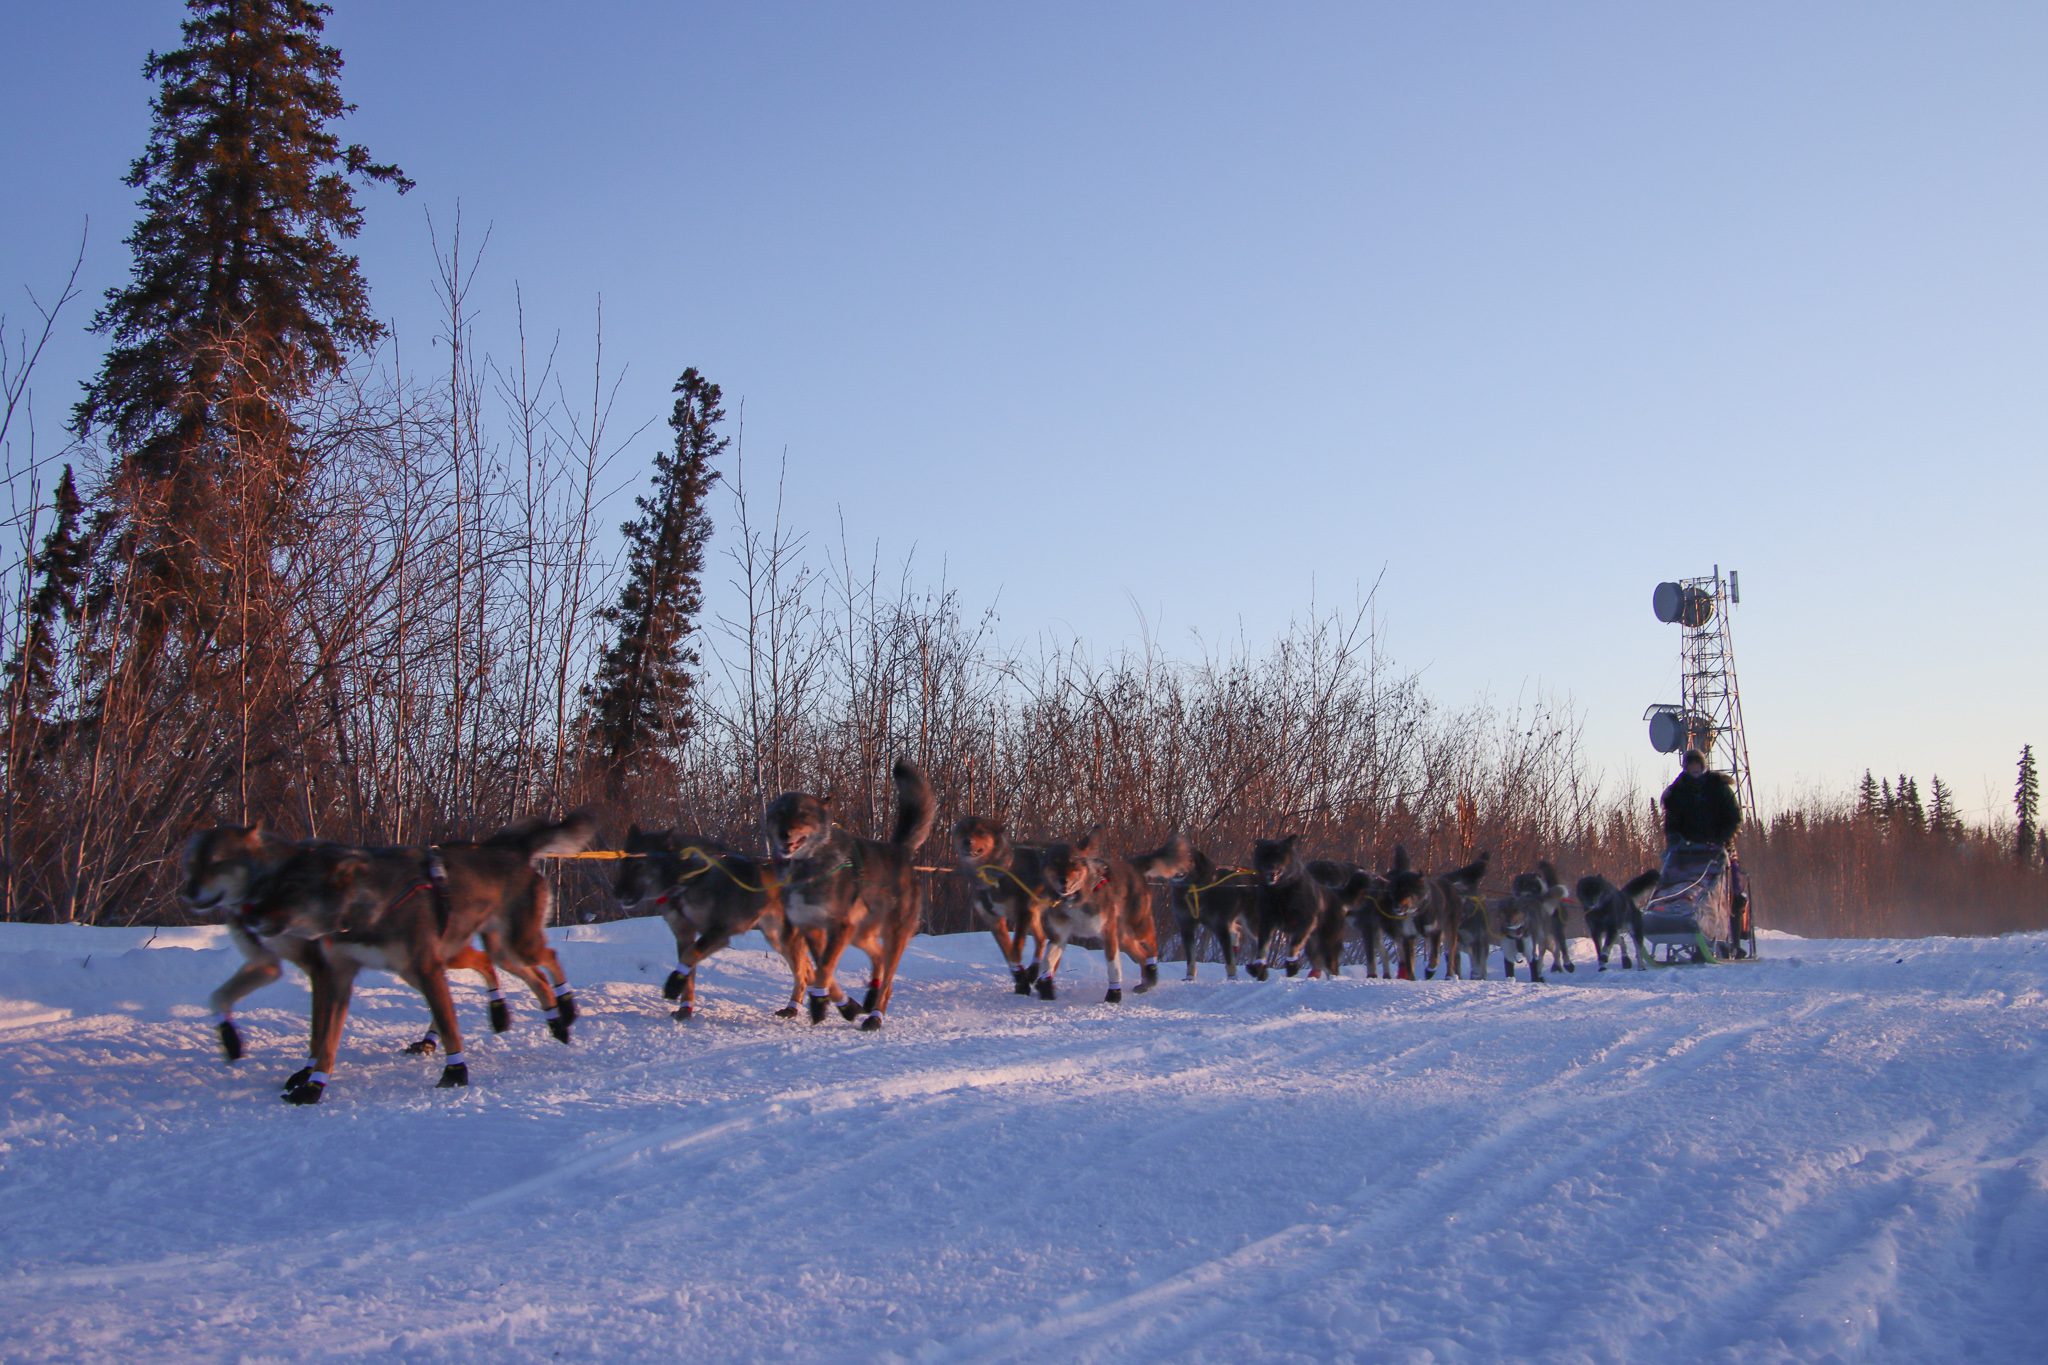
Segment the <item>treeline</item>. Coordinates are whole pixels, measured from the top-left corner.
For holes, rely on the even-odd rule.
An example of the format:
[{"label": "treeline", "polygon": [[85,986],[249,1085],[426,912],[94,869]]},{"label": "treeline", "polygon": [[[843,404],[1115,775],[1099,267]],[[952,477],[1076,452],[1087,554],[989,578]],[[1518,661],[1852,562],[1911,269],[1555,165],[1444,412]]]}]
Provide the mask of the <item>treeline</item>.
[{"label": "treeline", "polygon": [[[1025,838],[1106,826],[1111,846],[1149,848],[1180,828],[1223,861],[1243,857],[1255,837],[1298,832],[1315,854],[1380,860],[1400,841],[1426,866],[1489,848],[1502,877],[1547,855],[1568,875],[1651,866],[1661,842],[1652,792],[1603,790],[1568,709],[1444,708],[1384,651],[1368,600],[1340,613],[1311,608],[1269,645],[1240,644],[1187,660],[1147,647],[1098,658],[1079,640],[1018,647],[950,588],[785,524],[778,479],[750,472],[715,383],[692,368],[677,379],[667,439],[616,542],[610,536],[620,456],[654,438],[611,422],[619,386],[602,368],[571,376],[521,332],[505,359],[482,355],[471,322],[479,261],[456,230],[436,247],[442,317],[430,348],[384,332],[346,243],[361,221],[356,189],[409,187],[398,169],[338,140],[340,55],[321,40],[325,7],[300,0],[189,0],[183,45],[145,64],[158,86],[149,143],[129,174],[141,195],[131,277],[92,318],[108,349],[60,448],[46,454],[25,415],[29,373],[76,293],[69,283],[0,356],[14,546],[0,590],[5,693],[0,735],[0,917],[121,924],[175,919],[179,848],[194,828],[262,819],[295,836],[405,844],[478,834],[533,812],[592,807],[613,839],[631,822],[677,825],[756,848],[764,803],[788,788],[827,793],[857,831],[881,830],[889,758],[910,753],[930,772],[944,815],[994,814]],[[1868,803],[1813,801],[1742,838],[1763,926],[1832,933],[1972,932],[2048,925],[2031,807],[2008,836],[1963,826],[1939,782],[1929,810],[1907,780]],[[601,870],[562,871],[569,913],[606,914]],[[933,927],[964,927],[957,886],[935,883]],[[724,610],[706,611],[706,575],[725,581]]]}]

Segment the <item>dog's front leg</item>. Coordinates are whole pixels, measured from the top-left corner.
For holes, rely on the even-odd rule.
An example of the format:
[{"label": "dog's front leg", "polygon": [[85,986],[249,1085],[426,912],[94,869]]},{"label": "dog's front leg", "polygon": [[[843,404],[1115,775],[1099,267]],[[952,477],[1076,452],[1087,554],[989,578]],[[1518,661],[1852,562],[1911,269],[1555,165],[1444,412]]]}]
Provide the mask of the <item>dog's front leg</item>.
[{"label": "dog's front leg", "polygon": [[1042,964],[1033,984],[1033,989],[1039,999],[1049,1001],[1056,999],[1056,973],[1064,951],[1065,941],[1063,936],[1056,932],[1050,937]]},{"label": "dog's front leg", "polygon": [[1122,1002],[1121,928],[1116,913],[1112,913],[1104,916],[1105,921],[1103,939],[1108,988],[1104,1003],[1115,1004]]},{"label": "dog's front leg", "polygon": [[312,985],[312,1052],[308,1066],[287,1079],[282,1097],[286,1103],[305,1105],[318,1103],[332,1072],[349,1005],[356,965],[348,959],[335,959],[314,945],[314,951],[303,962]]},{"label": "dog's front leg", "polygon": [[249,960],[210,995],[209,1004],[214,1013],[217,1032],[225,1059],[230,1064],[243,1056],[243,1044],[232,1018],[233,1006],[250,993],[277,980],[282,970],[281,959],[259,948],[255,950],[263,955]]},{"label": "dog's front leg", "polygon": [[1021,956],[1024,938],[1021,930],[1013,933],[1001,904],[991,904],[984,907],[985,912],[991,917],[990,932],[1012,976],[1015,993],[1028,993],[1028,986],[1022,980],[1024,973]]},{"label": "dog's front leg", "polygon": [[823,1022],[830,1002],[841,995],[836,983],[836,966],[849,941],[850,931],[846,919],[832,921],[826,932],[825,943],[818,960],[813,978],[806,990],[807,1004],[810,1021],[815,1025]]},{"label": "dog's front leg", "polygon": [[682,989],[678,996],[679,1002],[671,1017],[678,1020],[688,1020],[694,1017],[696,1010],[698,971],[701,963],[730,944],[730,934],[722,930],[708,930],[697,936],[679,955],[677,971],[682,977]]},{"label": "dog's front leg", "polygon": [[426,999],[436,1027],[445,1041],[444,1068],[436,1088],[466,1087],[469,1081],[466,1060],[445,966],[441,961],[430,958],[415,967],[418,988]]},{"label": "dog's front leg", "polygon": [[796,1018],[802,1012],[806,996],[806,988],[813,976],[812,935],[785,923],[782,934],[776,944],[792,974],[792,992],[785,1006],[774,1011],[777,1018]]}]

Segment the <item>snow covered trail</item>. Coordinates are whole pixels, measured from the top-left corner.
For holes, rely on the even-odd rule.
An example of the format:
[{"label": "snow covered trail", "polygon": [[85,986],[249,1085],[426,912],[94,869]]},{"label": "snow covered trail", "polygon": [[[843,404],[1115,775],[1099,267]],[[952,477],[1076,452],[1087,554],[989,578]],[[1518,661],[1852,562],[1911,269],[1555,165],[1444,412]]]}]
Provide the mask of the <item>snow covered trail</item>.
[{"label": "snow covered trail", "polygon": [[1113,1008],[1096,954],[1050,1004],[1017,997],[985,937],[918,941],[883,1034],[775,1020],[783,968],[755,939],[707,966],[700,1021],[673,1024],[658,992],[672,953],[658,921],[569,930],[562,954],[584,1009],[572,1048],[553,1043],[523,999],[513,1033],[489,1035],[476,986],[457,986],[474,1085],[436,1092],[437,1063],[397,1055],[426,1019],[418,998],[388,978],[368,976],[326,1101],[303,1111],[277,1102],[278,1080],[300,1063],[306,991],[294,980],[253,995],[240,1015],[250,1054],[232,1069],[218,1059],[203,1000],[235,963],[217,933],[0,927],[0,1359],[366,1356],[409,1359],[701,1358],[1494,1360],[2041,1360],[2048,1323],[2048,936],[1851,943],[1769,938],[1756,965],[1565,977],[1561,983],[1223,982],[1218,966]]}]

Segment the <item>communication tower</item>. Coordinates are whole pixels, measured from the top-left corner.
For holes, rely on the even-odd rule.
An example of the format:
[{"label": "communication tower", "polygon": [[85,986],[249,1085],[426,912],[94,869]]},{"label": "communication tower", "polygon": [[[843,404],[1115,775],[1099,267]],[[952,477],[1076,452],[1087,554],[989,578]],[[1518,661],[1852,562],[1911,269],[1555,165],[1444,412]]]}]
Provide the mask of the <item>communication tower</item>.
[{"label": "communication tower", "polygon": [[1659,621],[1681,626],[1679,702],[1654,704],[1645,714],[1653,747],[1662,754],[1696,748],[1706,755],[1710,765],[1729,771],[1742,807],[1745,823],[1754,828],[1756,811],[1730,627],[1730,609],[1740,604],[1739,577],[1733,569],[1724,577],[1717,565],[1711,575],[1659,583],[1654,590],[1652,607]]}]

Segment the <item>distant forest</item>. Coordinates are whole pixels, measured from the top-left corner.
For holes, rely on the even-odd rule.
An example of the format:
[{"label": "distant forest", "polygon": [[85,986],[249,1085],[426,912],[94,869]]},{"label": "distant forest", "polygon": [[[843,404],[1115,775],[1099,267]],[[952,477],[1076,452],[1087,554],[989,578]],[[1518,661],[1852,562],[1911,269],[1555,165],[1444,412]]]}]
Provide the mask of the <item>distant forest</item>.
[{"label": "distant forest", "polygon": [[[1273,644],[1176,659],[1147,648],[1096,657],[1082,641],[1020,648],[954,590],[784,523],[777,470],[748,466],[713,378],[683,368],[663,449],[615,540],[604,498],[614,463],[643,433],[614,430],[611,375],[560,375],[547,354],[481,355],[471,327],[480,263],[458,224],[438,239],[441,320],[434,346],[396,346],[375,318],[351,241],[363,220],[358,198],[410,189],[403,171],[342,140],[341,55],[322,38],[326,7],[297,0],[190,0],[181,45],[144,63],[156,87],[149,138],[128,175],[139,196],[130,275],[89,318],[105,355],[58,439],[29,420],[29,381],[49,337],[81,323],[77,265],[28,322],[7,321],[1,430],[13,512],[0,599],[6,694],[0,770],[0,918],[121,924],[179,922],[179,850],[195,829],[260,820],[291,835],[382,845],[478,835],[530,814],[588,806],[615,843],[629,822],[680,827],[757,848],[762,806],[784,789],[834,793],[840,818],[864,834],[884,826],[891,756],[909,754],[929,771],[945,822],[969,813],[1000,817],[1018,837],[1061,837],[1102,824],[1112,847],[1151,848],[1181,829],[1222,862],[1245,857],[1253,838],[1298,832],[1312,854],[1384,864],[1397,841],[1428,867],[1490,849],[1500,879],[1550,856],[1567,878],[1653,867],[1662,840],[1653,791],[1607,791],[1580,751],[1580,720],[1562,709],[1444,708],[1381,648],[1371,604],[1305,611]],[[1739,836],[1762,927],[1825,935],[1976,933],[2048,927],[2048,854],[2028,747],[2008,819],[1966,824],[1941,779],[1889,778],[1785,811]],[[565,913],[608,914],[602,868],[561,867]],[[965,927],[955,878],[936,879],[930,927]],[[705,574],[731,582],[734,609],[706,615]]]}]

